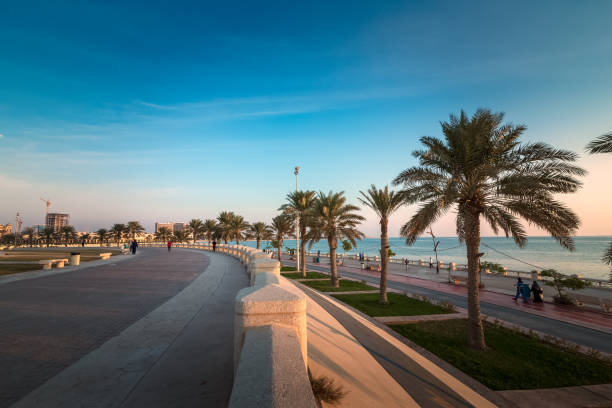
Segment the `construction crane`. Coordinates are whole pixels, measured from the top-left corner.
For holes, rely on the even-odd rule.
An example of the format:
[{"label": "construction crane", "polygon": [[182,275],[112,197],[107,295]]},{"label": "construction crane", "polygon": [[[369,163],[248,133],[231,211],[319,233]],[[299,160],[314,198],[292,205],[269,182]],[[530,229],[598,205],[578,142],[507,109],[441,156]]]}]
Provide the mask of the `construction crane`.
[{"label": "construction crane", "polygon": [[46,215],[48,215],[49,208],[51,203],[50,201],[42,198],[39,199],[42,201],[46,204]]}]

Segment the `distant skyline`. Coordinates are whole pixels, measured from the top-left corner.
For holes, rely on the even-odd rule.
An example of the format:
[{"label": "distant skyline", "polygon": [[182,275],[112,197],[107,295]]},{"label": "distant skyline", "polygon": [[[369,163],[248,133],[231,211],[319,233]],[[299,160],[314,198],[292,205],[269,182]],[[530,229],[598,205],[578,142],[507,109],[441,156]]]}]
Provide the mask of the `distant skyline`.
[{"label": "distant skyline", "polygon": [[[360,189],[388,184],[400,171],[415,164],[411,152],[418,148],[421,135],[441,136],[439,121],[463,109],[471,115],[479,106],[506,112],[506,121],[528,126],[522,141],[539,141],[581,153],[579,164],[589,171],[580,192],[561,197],[583,219],[578,235],[612,235],[611,157],[585,155],[585,143],[612,129],[612,36],[609,29],[612,2],[603,0],[578,3],[568,1],[514,2],[376,2],[240,3],[168,2],[16,2],[3,4],[0,20],[0,224],[14,223],[16,211],[22,213],[24,226],[44,223],[45,205],[39,198],[51,199],[51,212],[67,212],[77,230],[91,230],[137,219],[151,232],[156,222],[211,218],[224,210],[237,212],[250,221],[270,221],[295,185],[293,166],[300,165],[300,189],[344,191],[354,205]],[[439,236],[453,236],[455,231],[452,213],[433,226]],[[413,211],[405,207],[391,219],[390,234],[394,237]],[[377,235],[378,223],[371,211],[362,210],[367,219],[361,229],[368,237]],[[545,235],[528,226],[531,235]]]}]

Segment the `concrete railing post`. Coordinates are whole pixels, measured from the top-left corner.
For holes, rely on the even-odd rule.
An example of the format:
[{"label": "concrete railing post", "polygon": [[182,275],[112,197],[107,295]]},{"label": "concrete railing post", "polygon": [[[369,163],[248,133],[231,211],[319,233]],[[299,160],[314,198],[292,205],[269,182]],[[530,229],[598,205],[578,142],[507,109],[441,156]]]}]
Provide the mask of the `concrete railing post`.
[{"label": "concrete railing post", "polygon": [[277,284],[266,284],[264,285],[245,288],[238,292],[235,302],[234,340],[234,363],[236,368],[238,364],[243,343],[245,331],[252,327],[271,325],[279,325],[293,328],[296,333],[306,368],[307,366],[307,339],[306,296],[299,289],[292,287],[282,287]]}]

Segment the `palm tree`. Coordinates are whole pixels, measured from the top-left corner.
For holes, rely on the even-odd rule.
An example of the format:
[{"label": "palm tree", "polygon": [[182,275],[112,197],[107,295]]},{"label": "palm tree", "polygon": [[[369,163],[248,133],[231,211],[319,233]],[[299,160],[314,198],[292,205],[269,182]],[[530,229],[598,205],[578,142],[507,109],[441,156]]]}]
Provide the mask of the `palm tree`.
[{"label": "palm tree", "polygon": [[293,224],[291,218],[285,214],[281,214],[273,218],[271,226],[272,232],[277,245],[278,257],[279,262],[281,262],[282,246],[283,241],[284,237],[291,234],[293,229]]},{"label": "palm tree", "polygon": [[51,239],[53,238],[54,234],[54,229],[52,228],[47,227],[42,230],[42,235],[45,239],[47,249],[50,245]]},{"label": "palm tree", "polygon": [[112,226],[109,232],[116,240],[118,246],[120,245],[120,241],[126,236],[127,231],[127,227],[126,225],[121,223],[117,223]]},{"label": "palm tree", "polygon": [[347,204],[344,192],[334,193],[330,191],[328,194],[321,192],[318,193],[312,208],[312,213],[315,218],[311,224],[310,230],[307,238],[313,243],[318,241],[323,238],[327,239],[329,245],[331,285],[335,287],[339,286],[337,273],[336,252],[338,240],[347,239],[354,247],[356,244],[356,240],[360,240],[364,235],[356,229],[357,225],[365,218],[355,212],[360,208],[351,204]]},{"label": "palm tree", "polygon": [[135,240],[136,236],[136,234],[141,233],[145,231],[144,227],[137,221],[129,221],[127,225],[127,234],[129,234],[130,235],[132,240]]},{"label": "palm tree", "polygon": [[88,233],[83,233],[80,238],[83,245],[87,243],[88,243],[91,238],[90,234]]},{"label": "palm tree", "polygon": [[243,238],[244,232],[247,231],[250,226],[244,219],[241,215],[234,215],[233,216],[229,223],[227,227],[228,229],[228,236],[230,240],[234,240],[238,245]]},{"label": "palm tree", "polygon": [[377,215],[380,221],[381,235],[381,248],[380,246],[381,262],[380,292],[379,303],[385,304],[388,302],[387,297],[387,279],[389,252],[388,229],[389,218],[396,210],[400,208],[403,203],[403,196],[393,191],[389,191],[388,186],[385,186],[384,189],[377,189],[373,183],[367,193],[360,191],[361,197],[358,198],[360,202],[372,209]]},{"label": "palm tree", "polygon": [[480,312],[478,274],[481,217],[488,223],[496,234],[501,229],[507,237],[512,236],[518,247],[523,247],[528,239],[520,219],[549,232],[565,248],[573,251],[574,243],[572,237],[579,224],[579,219],[573,211],[554,198],[554,194],[575,192],[581,184],[576,177],[585,174],[584,170],[572,164],[578,158],[575,153],[557,149],[542,143],[522,144],[517,140],[526,128],[522,125],[502,124],[504,113],[493,113],[489,110],[478,109],[471,119],[462,111],[459,117],[451,114],[450,121],[441,123],[444,140],[432,137],[421,137],[425,149],[413,152],[420,165],[404,170],[394,180],[395,185],[403,184],[403,194],[407,204],[420,203],[418,210],[401,229],[401,234],[410,245],[433,223],[453,208],[457,210],[456,225],[459,240],[466,243],[468,267],[468,346],[478,350],[486,349]]},{"label": "palm tree", "polygon": [[62,227],[61,227],[59,235],[64,242],[64,244],[67,248],[69,241],[73,241],[76,237],[76,233],[74,227],[70,226],[64,226]]},{"label": "palm tree", "polygon": [[195,244],[197,239],[199,239],[201,235],[204,231],[204,225],[201,219],[192,219],[189,221],[188,228],[189,232],[192,234],[193,242],[193,244]]},{"label": "palm tree", "polygon": [[156,238],[162,241],[166,241],[170,239],[172,236],[172,232],[169,228],[165,227],[161,227],[157,233],[155,234]]},{"label": "palm tree", "polygon": [[173,236],[174,240],[175,241],[180,243],[184,242],[188,240],[188,233],[184,230],[181,230],[174,232]]},{"label": "palm tree", "polygon": [[[612,131],[599,137],[588,144],[586,148],[587,152],[591,154],[612,153]],[[603,262],[609,265],[612,265],[612,242],[606,250],[602,258]],[[612,282],[612,271],[610,274],[610,279]]]},{"label": "palm tree", "polygon": [[206,238],[208,242],[208,244],[210,244],[217,229],[217,222],[213,219],[206,219],[203,224],[203,233]]},{"label": "palm tree", "polygon": [[101,228],[96,231],[100,245],[101,247],[107,238],[108,234],[108,230],[104,228]]},{"label": "palm tree", "polygon": [[30,247],[32,247],[34,238],[36,235],[36,231],[35,229],[31,227],[27,227],[22,231],[22,235],[24,235],[28,236],[28,242]]},{"label": "palm tree", "polygon": [[262,222],[256,222],[252,224],[251,223],[249,231],[252,237],[256,239],[256,245],[257,249],[260,249],[260,244],[262,240],[268,240],[271,235],[271,228]]},{"label": "palm tree", "polygon": [[311,222],[311,211],[315,198],[316,193],[313,191],[298,191],[289,193],[286,198],[287,202],[278,209],[293,215],[299,223],[300,234],[301,238],[299,251],[301,271],[304,278],[306,277],[306,239],[306,231],[308,226]]},{"label": "palm tree", "polygon": [[229,231],[230,227],[229,226],[231,222],[235,215],[233,212],[222,211],[217,218],[218,223],[217,224],[217,232],[221,239],[223,239],[225,244],[227,244],[231,234]]}]

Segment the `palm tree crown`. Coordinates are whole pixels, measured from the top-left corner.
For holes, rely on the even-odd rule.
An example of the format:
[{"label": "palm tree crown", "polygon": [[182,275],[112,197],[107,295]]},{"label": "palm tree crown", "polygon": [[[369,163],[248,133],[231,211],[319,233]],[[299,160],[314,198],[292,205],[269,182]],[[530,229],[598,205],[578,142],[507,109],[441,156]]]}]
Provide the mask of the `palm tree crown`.
[{"label": "palm tree crown", "polygon": [[199,219],[191,219],[188,225],[188,229],[192,236],[193,242],[195,245],[196,240],[200,238],[200,237],[204,232],[204,223]]},{"label": "palm tree crown", "polygon": [[574,246],[572,237],[579,224],[579,219],[573,211],[554,198],[554,194],[575,192],[581,184],[576,177],[584,174],[584,170],[572,164],[578,158],[575,153],[554,148],[542,143],[522,144],[517,140],[526,128],[521,125],[502,124],[503,114],[480,109],[470,118],[462,111],[459,117],[451,115],[450,121],[441,123],[444,140],[432,137],[422,137],[421,142],[426,149],[413,152],[420,164],[400,173],[394,180],[395,185],[403,184],[402,194],[408,204],[420,203],[418,210],[401,229],[401,234],[410,245],[434,222],[451,209],[457,209],[456,228],[459,239],[466,242],[468,265],[468,309],[469,319],[468,342],[472,348],[485,349],[478,297],[478,267],[481,217],[489,223],[495,233],[502,231],[507,237],[511,236],[519,247],[525,246],[527,238],[520,218],[549,232],[562,246],[571,250]]},{"label": "palm tree crown", "polygon": [[256,239],[256,244],[257,249],[260,249],[260,245],[261,241],[269,239],[272,233],[271,228],[262,222],[256,222],[252,224],[251,223],[249,231],[252,237]]},{"label": "palm tree crown", "polygon": [[403,205],[403,196],[394,191],[389,191],[388,186],[385,186],[384,189],[377,189],[375,185],[371,185],[370,189],[366,193],[360,191],[361,197],[358,198],[360,202],[370,208],[376,213],[380,220],[381,230],[381,247],[380,251],[381,257],[381,267],[380,294],[379,303],[387,303],[387,295],[386,291],[387,283],[388,261],[389,255],[388,228],[389,217],[398,209]]},{"label": "palm tree crown", "polygon": [[[591,154],[608,153],[612,153],[612,131],[599,137],[588,144],[586,148],[587,152]],[[603,254],[602,261],[608,265],[612,265],[612,242]],[[610,274],[610,281],[612,281],[612,271]]]},{"label": "palm tree crown", "polygon": [[126,228],[128,233],[134,241],[136,234],[137,234],[145,231],[144,227],[137,221],[129,221]]},{"label": "palm tree crown", "polygon": [[306,236],[306,232],[307,228],[311,222],[311,210],[315,200],[316,194],[314,191],[301,191],[290,192],[286,197],[287,203],[283,205],[278,209],[293,217],[299,224],[299,230],[301,239],[299,251],[300,261],[303,277],[306,277],[306,264],[305,260]]},{"label": "palm tree crown", "polygon": [[356,240],[363,238],[364,235],[356,228],[365,218],[356,213],[360,208],[351,204],[347,204],[344,192],[334,193],[330,191],[328,194],[321,192],[318,193],[312,208],[313,221],[307,237],[311,244],[318,241],[323,238],[327,239],[330,251],[330,262],[331,282],[333,286],[338,286],[337,269],[335,254],[339,240],[348,239],[354,247],[356,244]]},{"label": "palm tree crown", "polygon": [[212,219],[206,219],[203,224],[203,233],[207,240],[209,244],[212,240],[213,236],[217,230],[217,224],[216,220]]},{"label": "palm tree crown", "polygon": [[242,239],[243,241],[243,236],[245,231],[247,231],[250,226],[244,219],[242,216],[233,214],[232,218],[229,221],[227,225],[228,238],[235,241],[238,245]]},{"label": "palm tree crown", "polygon": [[277,246],[278,258],[279,262],[281,261],[282,245],[284,237],[290,235],[293,230],[293,223],[291,218],[285,214],[281,214],[273,218],[271,226]]},{"label": "palm tree crown", "polygon": [[116,240],[118,246],[121,240],[122,239],[123,239],[127,232],[127,227],[126,225],[121,223],[117,223],[112,226],[109,232]]}]

